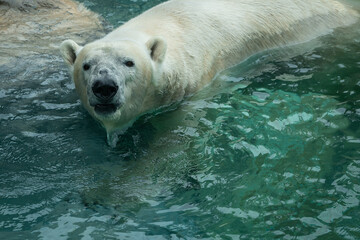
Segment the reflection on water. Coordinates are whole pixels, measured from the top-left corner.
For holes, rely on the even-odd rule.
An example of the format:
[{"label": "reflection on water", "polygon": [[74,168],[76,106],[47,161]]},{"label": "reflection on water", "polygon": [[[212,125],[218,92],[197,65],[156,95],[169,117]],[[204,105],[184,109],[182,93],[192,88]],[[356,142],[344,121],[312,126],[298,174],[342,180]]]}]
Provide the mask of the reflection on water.
[{"label": "reflection on water", "polygon": [[[70,79],[60,58],[54,52],[31,55],[0,65],[0,195],[0,238],[5,239],[102,239],[107,238],[128,239],[262,239],[267,238],[298,239],[357,239],[360,233],[359,223],[360,177],[360,81],[360,34],[357,25],[346,29],[341,29],[320,40],[287,49],[259,54],[218,76],[210,86],[183,102],[160,113],[144,116],[120,138],[118,146],[114,149],[107,147],[104,130],[81,107]],[[156,2],[130,2],[142,10]],[[106,18],[111,12],[111,2],[99,10]],[[114,25],[126,18],[113,16],[111,20]],[[88,5],[99,6],[96,1],[83,1]]]}]

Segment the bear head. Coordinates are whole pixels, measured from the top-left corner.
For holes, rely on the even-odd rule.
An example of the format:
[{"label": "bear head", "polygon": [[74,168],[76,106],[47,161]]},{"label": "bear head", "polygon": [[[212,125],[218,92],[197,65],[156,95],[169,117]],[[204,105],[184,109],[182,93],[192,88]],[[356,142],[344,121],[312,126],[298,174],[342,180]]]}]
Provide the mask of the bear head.
[{"label": "bear head", "polygon": [[68,65],[75,84],[75,87],[83,104],[89,113],[103,125],[108,133],[128,126],[140,115],[145,112],[150,110],[146,98],[156,85],[156,76],[159,71],[164,60],[167,46],[165,41],[159,37],[152,37],[144,44],[128,39],[113,41],[107,41],[101,40],[90,43],[82,47],[70,39],[65,41],[60,45],[60,50],[65,61]]}]

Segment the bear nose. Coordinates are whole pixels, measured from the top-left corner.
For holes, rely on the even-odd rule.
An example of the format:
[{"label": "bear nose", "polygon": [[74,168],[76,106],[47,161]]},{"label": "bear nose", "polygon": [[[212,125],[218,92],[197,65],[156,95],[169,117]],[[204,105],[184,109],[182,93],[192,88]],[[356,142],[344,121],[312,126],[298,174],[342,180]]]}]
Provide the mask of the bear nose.
[{"label": "bear nose", "polygon": [[116,83],[114,81],[110,80],[111,81],[97,81],[93,84],[92,89],[93,92],[95,96],[101,100],[108,100],[112,98],[117,92],[118,91],[118,87]]}]

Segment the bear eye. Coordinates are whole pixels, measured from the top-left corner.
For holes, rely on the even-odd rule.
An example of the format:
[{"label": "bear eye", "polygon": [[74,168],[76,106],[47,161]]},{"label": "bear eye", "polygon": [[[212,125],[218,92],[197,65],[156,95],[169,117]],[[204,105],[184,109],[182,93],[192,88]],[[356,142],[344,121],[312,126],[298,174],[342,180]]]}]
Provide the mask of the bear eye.
[{"label": "bear eye", "polygon": [[86,63],[86,64],[83,65],[83,69],[86,71],[90,69],[90,65]]},{"label": "bear eye", "polygon": [[127,67],[133,67],[135,65],[134,62],[129,60],[130,61],[126,61],[125,64]]}]

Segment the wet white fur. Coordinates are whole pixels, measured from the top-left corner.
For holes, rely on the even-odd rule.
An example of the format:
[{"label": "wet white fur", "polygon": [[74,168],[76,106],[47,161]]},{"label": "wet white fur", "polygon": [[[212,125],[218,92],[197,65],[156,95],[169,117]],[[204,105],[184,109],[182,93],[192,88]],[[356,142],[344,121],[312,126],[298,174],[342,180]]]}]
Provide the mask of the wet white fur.
[{"label": "wet white fur", "polygon": [[[193,93],[211,81],[215,74],[240,62],[254,53],[267,49],[306,41],[330,32],[333,28],[354,23],[357,19],[357,13],[349,9],[339,2],[331,0],[274,0],[270,1],[260,0],[173,0],[159,5],[147,11],[118,28],[103,38],[89,45],[94,47],[113,42],[121,42],[122,53],[135,55],[129,51],[137,47],[140,53],[135,56],[135,63],[139,58],[152,72],[150,82],[140,72],[139,79],[134,80],[142,83],[129,85],[125,90],[126,104],[110,118],[103,118],[94,113],[91,107],[86,106],[86,96],[82,96],[82,101],[90,113],[101,122],[109,133],[128,125],[134,119],[140,115],[156,108],[182,99],[186,96]],[[145,56],[151,52],[147,45],[157,36],[163,44],[158,50],[158,54],[164,54],[161,60],[155,60]],[[66,58],[69,48],[73,43],[69,41],[62,46],[63,54]],[[74,82],[84,81],[80,69],[74,76]],[[81,84],[76,84],[81,96],[85,90]],[[75,51],[80,51],[81,47],[73,47]],[[91,53],[91,49],[87,48],[87,54]],[[81,68],[80,64],[74,67]]]}]

